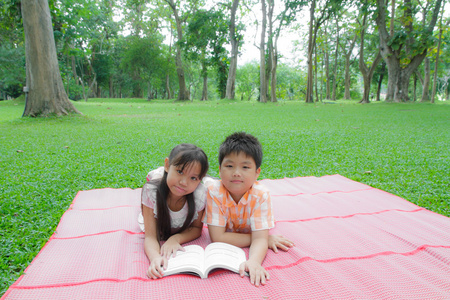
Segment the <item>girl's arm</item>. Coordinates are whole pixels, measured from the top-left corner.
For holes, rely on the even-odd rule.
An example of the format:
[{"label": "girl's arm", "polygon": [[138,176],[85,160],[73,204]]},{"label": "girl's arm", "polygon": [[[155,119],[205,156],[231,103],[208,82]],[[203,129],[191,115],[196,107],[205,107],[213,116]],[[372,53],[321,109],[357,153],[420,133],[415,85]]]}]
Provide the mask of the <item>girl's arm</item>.
[{"label": "girl's arm", "polygon": [[163,277],[163,270],[167,268],[167,259],[160,254],[160,244],[157,237],[157,231],[156,220],[154,216],[154,210],[144,205],[142,205],[142,212],[144,219],[145,232],[144,249],[147,256],[150,262],[150,265],[147,274],[150,278],[155,279]]},{"label": "girl's arm", "polygon": [[203,225],[202,221],[203,211],[198,211],[198,219],[194,220],[190,227],[189,227],[182,232],[173,235],[165,242],[161,248],[161,255],[168,258],[173,254],[174,257],[178,250],[184,250],[181,245],[182,244],[193,240],[200,237],[202,231]]}]

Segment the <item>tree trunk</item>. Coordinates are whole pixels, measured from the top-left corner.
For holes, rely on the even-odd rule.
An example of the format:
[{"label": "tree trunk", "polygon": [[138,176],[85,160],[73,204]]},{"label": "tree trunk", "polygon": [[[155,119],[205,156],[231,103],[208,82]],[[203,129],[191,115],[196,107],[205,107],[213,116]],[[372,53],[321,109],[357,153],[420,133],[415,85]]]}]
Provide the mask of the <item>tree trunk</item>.
[{"label": "tree trunk", "polygon": [[205,101],[208,100],[208,75],[206,63],[202,62],[202,72],[201,72],[203,80],[203,87],[201,101]]},{"label": "tree trunk", "polygon": [[265,0],[261,0],[262,8],[262,17],[263,15],[262,22],[261,34],[260,49],[260,102],[266,103],[267,101],[268,84],[267,83],[265,65],[265,41],[266,21],[267,23],[266,14],[266,7]]},{"label": "tree trunk", "polygon": [[74,56],[71,56],[71,62],[72,70],[74,78],[76,85],[78,85],[78,77],[76,69],[76,65],[75,58]]},{"label": "tree trunk", "polygon": [[[438,44],[435,62],[434,75],[433,81],[433,85],[431,99],[431,103],[433,103],[435,102],[435,98],[437,81],[437,77],[439,60],[441,43],[443,30],[442,23],[442,14],[441,16],[440,26],[439,35]],[[450,23],[450,20],[449,20],[446,25],[447,27]]]},{"label": "tree trunk", "polygon": [[381,101],[380,97],[381,91],[382,83],[384,76],[386,68],[386,64],[383,60],[380,75],[380,77],[378,81],[377,92],[376,102],[377,101]]},{"label": "tree trunk", "polygon": [[337,78],[337,72],[339,45],[339,37],[340,39],[339,30],[339,23],[337,17],[336,19],[336,45],[334,59],[333,81],[332,94],[332,100],[336,101],[336,96]]},{"label": "tree trunk", "polygon": [[29,116],[33,117],[44,116],[55,114],[59,116],[68,114],[72,112],[76,113],[80,113],[69,100],[64,89],[58,63],[49,7],[47,0],[22,0],[21,5],[24,31],[25,35],[26,59],[26,82],[28,90],[28,94],[23,116]]},{"label": "tree trunk", "polygon": [[226,93],[226,99],[235,99],[235,86],[237,66],[238,52],[239,41],[236,35],[236,24],[235,26],[236,18],[236,12],[239,4],[239,0],[233,0],[231,11],[231,14],[229,30],[231,47],[231,55],[230,60],[229,71],[227,80]]},{"label": "tree trunk", "polygon": [[428,57],[424,59],[424,78],[422,94],[421,102],[425,102],[429,101],[429,88],[431,75],[430,72],[430,60]]},{"label": "tree trunk", "polygon": [[275,45],[273,52],[272,63],[271,82],[271,102],[277,102],[276,90],[277,88],[277,78],[276,74],[277,64],[277,50]]},{"label": "tree trunk", "polygon": [[[176,61],[175,59],[177,69],[177,73],[179,84],[179,89],[178,100],[190,100],[189,92],[186,86],[184,70],[182,59],[181,50],[181,46],[177,42],[176,51]],[[182,27],[181,20],[178,14],[178,11],[175,4],[172,0],[164,0],[168,3],[172,10],[175,18],[177,30],[178,40],[180,42],[183,38]]]},{"label": "tree trunk", "polygon": [[350,60],[353,49],[356,41],[357,35],[358,34],[355,34],[349,47],[348,51],[346,51],[345,46],[340,45],[342,46],[341,47],[344,52],[345,60],[345,77],[344,82],[345,88],[344,99],[348,99],[347,100],[351,99],[350,92],[351,79],[350,74]]},{"label": "tree trunk", "polygon": [[331,98],[330,79],[329,57],[329,51],[328,47],[329,43],[328,42],[327,27],[325,27],[325,49],[324,53],[325,57],[325,67],[326,87],[326,94],[325,98],[328,100],[332,99]]},{"label": "tree trunk", "polygon": [[381,55],[379,50],[375,58],[370,68],[369,69],[364,60],[364,40],[366,27],[367,13],[365,13],[363,19],[361,30],[361,36],[360,49],[359,66],[360,70],[363,77],[364,84],[364,88],[363,97],[360,103],[370,103],[370,90],[373,74],[377,65],[382,59]]},{"label": "tree trunk", "polygon": [[[165,85],[166,89],[166,99],[171,99],[172,97],[172,95],[170,87],[170,81],[169,68],[167,68],[166,73]],[[171,25],[170,28],[170,41],[168,54],[167,61],[168,65],[170,64],[171,60],[172,42],[173,33]]]},{"label": "tree trunk", "polygon": [[[273,23],[274,0],[266,0],[269,4],[268,20],[269,24],[268,50],[268,63],[266,67],[266,80],[270,80],[270,98],[271,102],[277,102],[276,93],[276,74],[273,73],[276,72],[276,56],[274,46],[275,34],[274,36]],[[272,80],[275,79],[275,82]]]},{"label": "tree trunk", "polygon": [[315,42],[313,38],[313,31],[315,20],[315,8],[316,0],[311,0],[310,15],[309,35],[308,42],[308,50],[307,63],[308,67],[307,76],[307,87],[305,103],[313,103],[313,61],[312,59],[313,53],[315,46]]},{"label": "tree trunk", "polygon": [[114,89],[113,80],[112,76],[110,76],[109,81],[109,96],[110,98],[114,98]]},{"label": "tree trunk", "polygon": [[314,82],[315,98],[315,102],[319,102],[320,98],[319,100],[318,80],[318,61],[317,56],[318,58],[317,51],[317,47],[315,47],[314,50]]}]

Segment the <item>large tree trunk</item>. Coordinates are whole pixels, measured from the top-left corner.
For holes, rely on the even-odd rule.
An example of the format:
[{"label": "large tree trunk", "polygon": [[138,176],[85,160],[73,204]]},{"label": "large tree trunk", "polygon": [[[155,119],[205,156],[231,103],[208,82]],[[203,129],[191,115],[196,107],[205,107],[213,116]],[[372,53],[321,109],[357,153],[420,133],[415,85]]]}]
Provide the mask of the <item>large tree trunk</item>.
[{"label": "large tree trunk", "polygon": [[22,0],[21,6],[22,10],[23,25],[25,34],[26,58],[26,82],[28,90],[28,95],[23,116],[29,116],[34,117],[55,114],[59,116],[68,114],[72,112],[80,113],[69,100],[65,91],[59,69],[49,7],[47,0]]},{"label": "large tree trunk", "polygon": [[268,84],[267,82],[265,66],[265,41],[266,21],[267,23],[266,14],[266,5],[265,0],[261,0],[262,8],[262,17],[263,15],[262,22],[261,34],[260,49],[260,102],[266,103],[267,101]]},{"label": "large tree trunk", "polygon": [[229,28],[231,48],[231,55],[230,60],[229,71],[227,80],[226,93],[226,99],[234,99],[235,95],[235,86],[237,66],[239,40],[238,40],[235,32],[236,28],[235,21],[236,23],[236,12],[239,4],[239,0],[233,0],[231,11],[230,25]]},{"label": "large tree trunk", "polygon": [[[181,47],[178,42],[176,48],[177,49],[176,54],[176,61],[177,73],[179,84],[179,89],[178,100],[190,100],[189,91],[186,86],[184,70],[182,59],[181,51]],[[171,0],[164,0],[168,3],[172,10],[176,21],[176,24],[178,37],[177,38],[180,42],[183,38],[181,19],[180,18],[175,3]]]}]

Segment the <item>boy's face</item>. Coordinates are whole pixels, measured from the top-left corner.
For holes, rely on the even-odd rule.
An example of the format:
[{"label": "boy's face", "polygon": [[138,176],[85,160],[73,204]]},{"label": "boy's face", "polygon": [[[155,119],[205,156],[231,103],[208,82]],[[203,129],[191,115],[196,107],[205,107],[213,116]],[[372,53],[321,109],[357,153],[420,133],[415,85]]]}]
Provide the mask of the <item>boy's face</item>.
[{"label": "boy's face", "polygon": [[244,194],[248,191],[258,178],[261,169],[256,167],[254,159],[243,152],[237,153],[232,153],[224,157],[223,161],[219,167],[219,172],[222,182],[231,195],[234,201],[238,203]]}]

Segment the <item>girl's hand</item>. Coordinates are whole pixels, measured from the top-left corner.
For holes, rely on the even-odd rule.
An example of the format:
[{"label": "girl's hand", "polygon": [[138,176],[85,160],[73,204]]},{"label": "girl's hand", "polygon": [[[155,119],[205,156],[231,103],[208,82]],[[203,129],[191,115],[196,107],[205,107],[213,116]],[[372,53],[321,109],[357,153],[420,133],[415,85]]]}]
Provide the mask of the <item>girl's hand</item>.
[{"label": "girl's hand", "polygon": [[162,278],[163,274],[163,272],[167,267],[167,258],[160,256],[160,257],[153,259],[150,264],[147,274],[151,279],[155,279]]},{"label": "girl's hand", "polygon": [[186,250],[175,240],[174,236],[172,236],[165,242],[161,248],[160,255],[167,259],[171,257],[173,255],[175,258],[177,250],[184,251]]},{"label": "girl's hand", "polygon": [[294,243],[288,239],[283,236],[279,235],[269,235],[268,242],[268,248],[273,250],[276,253],[278,253],[278,248],[282,249],[284,251],[288,251],[289,249],[290,248],[294,246]]}]

